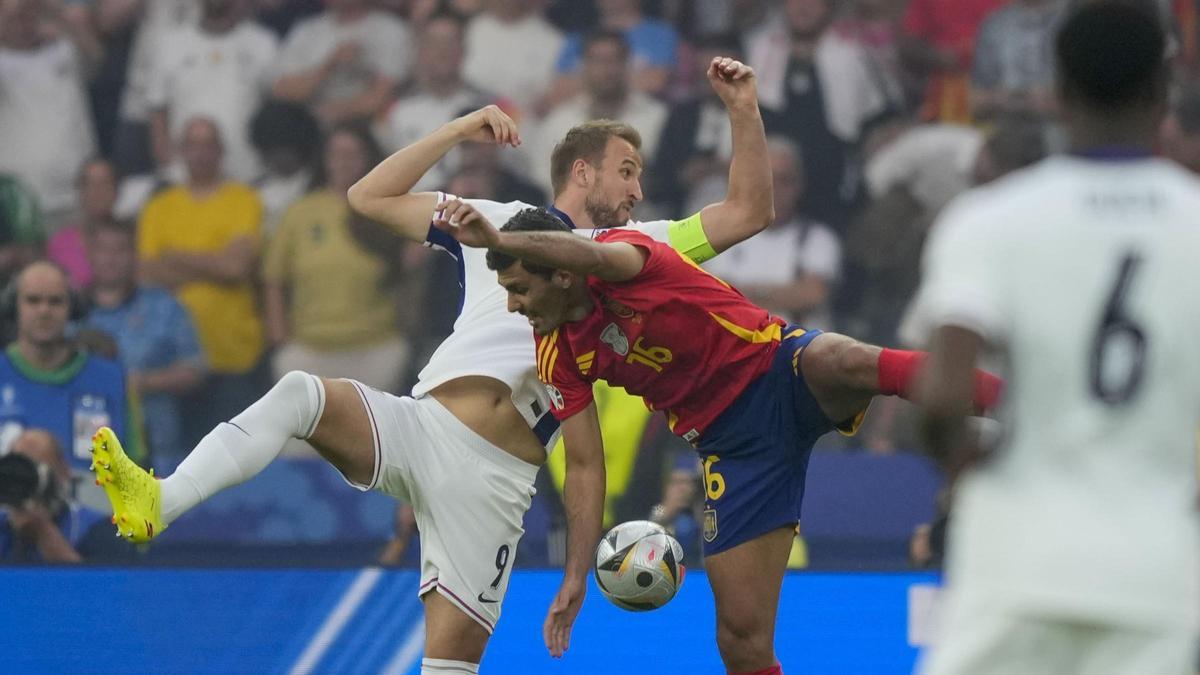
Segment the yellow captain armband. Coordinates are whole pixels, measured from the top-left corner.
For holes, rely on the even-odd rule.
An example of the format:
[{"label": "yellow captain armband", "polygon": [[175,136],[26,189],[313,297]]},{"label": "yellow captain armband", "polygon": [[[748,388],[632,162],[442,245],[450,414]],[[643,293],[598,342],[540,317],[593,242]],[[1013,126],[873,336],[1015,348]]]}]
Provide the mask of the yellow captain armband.
[{"label": "yellow captain armband", "polygon": [[673,221],[668,225],[668,241],[673,248],[697,263],[702,263],[716,256],[716,252],[711,245],[702,226],[700,212],[697,213],[683,220]]}]

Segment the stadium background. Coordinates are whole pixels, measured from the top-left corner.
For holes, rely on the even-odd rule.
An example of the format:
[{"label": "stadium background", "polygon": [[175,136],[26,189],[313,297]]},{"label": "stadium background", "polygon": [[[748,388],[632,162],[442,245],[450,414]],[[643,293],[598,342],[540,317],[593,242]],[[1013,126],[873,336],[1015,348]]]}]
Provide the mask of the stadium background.
[{"label": "stadium background", "polygon": [[[472,107],[494,101],[517,118],[526,144],[518,152],[469,147],[451,153],[421,186],[475,197],[548,203],[548,152],[566,128],[596,114],[624,118],[644,133],[646,169],[640,218],[684,216],[723,195],[729,152],[727,124],[703,82],[703,66],[713,53],[736,55],[757,69],[782,222],[714,262],[713,270],[788,319],[888,345],[906,345],[903,314],[915,284],[923,232],[953,195],[1058,150],[1048,43],[1065,0],[0,0],[0,281],[7,282],[26,261],[46,256],[65,266],[82,293],[89,294],[88,237],[98,223],[125,222],[136,228],[222,227],[243,216],[263,254],[239,283],[252,301],[240,315],[209,308],[192,316],[211,377],[173,402],[184,410],[175,443],[155,443],[157,418],[147,418],[148,464],[169,473],[217,411],[216,375],[242,376],[239,394],[260,394],[297,354],[328,368],[334,353],[399,344],[388,389],[402,393],[455,319],[458,270],[447,256],[354,231],[356,255],[373,267],[388,320],[378,336],[321,332],[345,319],[333,313],[269,312],[271,289],[304,294],[303,252],[282,248],[281,232],[355,225],[304,194],[336,185],[337,166],[320,139],[344,128],[365,130],[382,152],[394,151]],[[295,447],[256,479],[205,502],[146,551],[116,551],[74,539],[89,569],[52,565],[9,545],[0,574],[0,643],[13,672],[117,668],[89,646],[85,627],[112,620],[136,634],[137,670],[405,672],[420,623],[413,589],[416,541],[401,506],[379,494],[359,495],[303,447]],[[877,403],[858,437],[825,439],[812,459],[802,530],[784,591],[778,640],[783,663],[815,672],[906,672],[924,635],[929,567],[937,567],[923,526],[938,519],[943,485],[938,469],[917,453],[906,403]],[[680,672],[717,672],[709,595],[697,573],[670,607],[648,615],[624,615],[591,596],[567,661],[553,664],[538,643],[537,630],[556,581],[564,539],[560,454],[540,477],[503,622],[483,664],[494,672],[595,672],[619,662],[680,663]],[[639,403],[608,398],[609,523],[655,517],[674,529],[696,562],[700,477],[694,458]],[[192,180],[179,140],[187,119],[214,118],[223,139],[223,175],[250,188],[235,212],[171,212],[151,207],[171,186]],[[1175,108],[1164,130],[1164,150],[1191,168],[1200,168],[1196,1],[1158,1],[1174,38]],[[253,364],[233,364],[208,335],[260,325],[235,352]],[[336,262],[316,269],[331,288],[362,281]],[[83,330],[94,350],[112,346]],[[121,609],[100,611],[105,596]]]}]

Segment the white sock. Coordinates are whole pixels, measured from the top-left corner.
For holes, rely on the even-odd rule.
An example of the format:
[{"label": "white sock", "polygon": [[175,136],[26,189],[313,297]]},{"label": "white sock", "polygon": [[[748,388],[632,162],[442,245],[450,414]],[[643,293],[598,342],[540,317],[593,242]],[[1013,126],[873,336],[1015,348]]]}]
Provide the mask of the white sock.
[{"label": "white sock", "polygon": [[422,662],[421,675],[477,675],[479,671],[479,665],[474,663],[441,659],[422,658]]},{"label": "white sock", "polygon": [[161,482],[162,518],[165,526],[196,505],[219,491],[245,481],[261,472],[277,456],[289,438],[307,439],[313,433],[324,409],[325,393],[322,381],[318,377],[299,371],[291,371],[283,376],[267,394],[230,421],[219,425],[203,438],[172,475]]}]

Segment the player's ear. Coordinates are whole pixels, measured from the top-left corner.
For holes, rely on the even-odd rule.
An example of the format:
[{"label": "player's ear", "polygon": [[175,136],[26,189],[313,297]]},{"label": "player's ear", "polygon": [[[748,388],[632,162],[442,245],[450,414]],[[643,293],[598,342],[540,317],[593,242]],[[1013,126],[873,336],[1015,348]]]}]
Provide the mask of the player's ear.
[{"label": "player's ear", "polygon": [[557,288],[564,290],[571,288],[574,280],[574,275],[569,272],[562,270],[557,270],[553,272],[551,280],[552,284]]},{"label": "player's ear", "polygon": [[579,158],[572,163],[571,172],[571,177],[583,187],[590,187],[592,176],[592,168],[585,159]]}]

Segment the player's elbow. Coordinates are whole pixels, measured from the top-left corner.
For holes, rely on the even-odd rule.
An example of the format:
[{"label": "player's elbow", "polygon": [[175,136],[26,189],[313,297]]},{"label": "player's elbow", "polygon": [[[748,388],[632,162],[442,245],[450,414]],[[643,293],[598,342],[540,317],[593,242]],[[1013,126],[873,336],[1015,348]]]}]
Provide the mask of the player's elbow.
[{"label": "player's elbow", "polygon": [[772,198],[761,201],[755,211],[750,217],[751,226],[755,229],[756,234],[765,230],[774,222],[776,216]]},{"label": "player's elbow", "polygon": [[755,235],[765,230],[775,221],[775,211],[772,201],[769,196],[765,199],[753,199],[737,205],[734,212],[734,217],[744,231],[747,238]]},{"label": "player's elbow", "polygon": [[364,177],[352,185],[347,191],[347,200],[352,210],[362,216],[381,221],[386,217],[386,195],[374,193],[368,177]]}]

